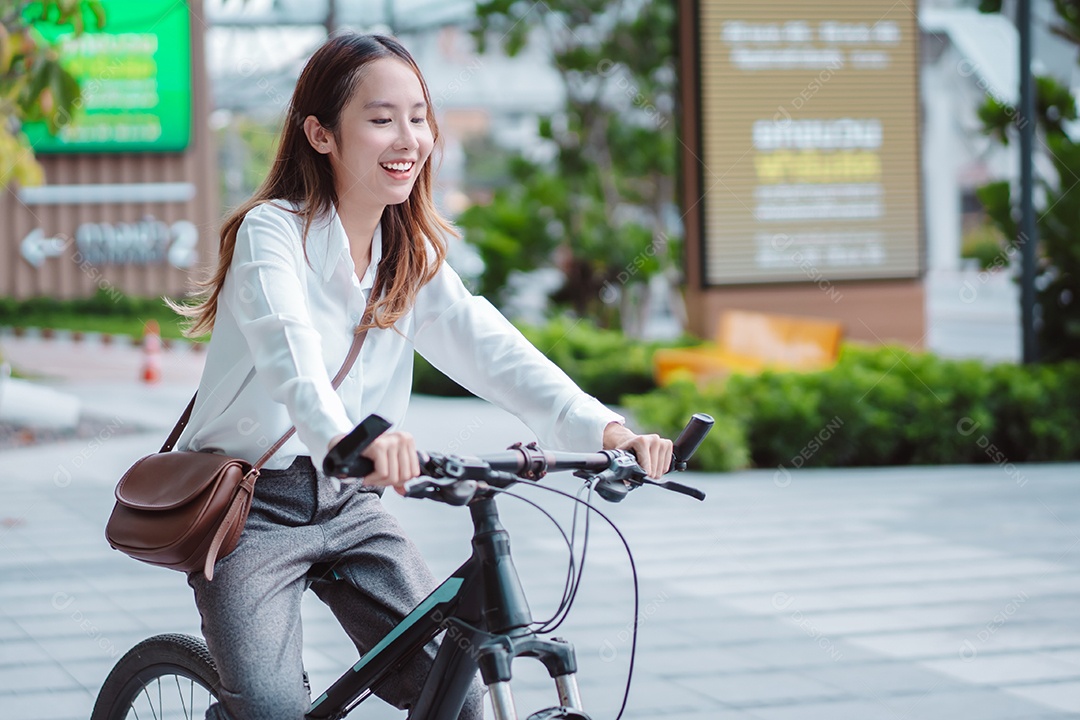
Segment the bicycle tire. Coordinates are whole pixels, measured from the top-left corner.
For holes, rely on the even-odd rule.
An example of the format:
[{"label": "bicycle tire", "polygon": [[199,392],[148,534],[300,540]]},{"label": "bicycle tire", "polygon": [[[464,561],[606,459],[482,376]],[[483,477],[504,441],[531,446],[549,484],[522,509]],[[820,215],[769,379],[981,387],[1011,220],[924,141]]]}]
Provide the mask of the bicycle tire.
[{"label": "bicycle tire", "polygon": [[181,634],[162,634],[142,641],[126,653],[116,664],[107,677],[97,697],[90,720],[126,720],[137,717],[203,718],[207,707],[217,701],[216,690],[221,685],[218,671],[203,639]]}]

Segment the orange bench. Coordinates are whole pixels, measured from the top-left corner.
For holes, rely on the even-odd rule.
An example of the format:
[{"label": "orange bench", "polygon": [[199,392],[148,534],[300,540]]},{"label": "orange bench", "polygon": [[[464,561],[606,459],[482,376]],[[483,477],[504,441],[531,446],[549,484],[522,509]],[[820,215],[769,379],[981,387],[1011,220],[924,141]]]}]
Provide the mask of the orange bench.
[{"label": "orange bench", "polygon": [[699,383],[724,377],[733,372],[758,372],[765,369],[814,370],[830,366],[836,359],[842,334],[842,324],[830,320],[731,310],[723,313],[719,326],[716,344],[696,348],[664,349],[655,352],[653,359],[655,377],[659,385],[667,384],[678,377],[690,377]]}]

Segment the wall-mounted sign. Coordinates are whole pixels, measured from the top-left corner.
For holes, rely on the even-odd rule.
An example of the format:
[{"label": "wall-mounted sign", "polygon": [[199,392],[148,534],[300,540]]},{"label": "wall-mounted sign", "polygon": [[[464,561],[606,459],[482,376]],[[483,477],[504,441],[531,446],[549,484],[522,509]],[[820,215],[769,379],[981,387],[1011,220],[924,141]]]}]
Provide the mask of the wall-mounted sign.
[{"label": "wall-mounted sign", "polygon": [[[183,270],[192,267],[197,259],[196,248],[199,232],[191,221],[178,221],[170,225],[148,216],[136,223],[84,223],[78,226],[74,240],[73,258],[77,264],[98,266],[111,265],[146,265],[167,263]],[[71,244],[71,240],[63,237],[46,237],[44,231],[39,228],[30,232],[21,242],[20,250],[24,260],[36,268],[41,267],[47,258],[63,256]]]},{"label": "wall-mounted sign", "polygon": [[[50,135],[44,123],[27,123],[24,128],[36,153],[81,152],[181,151],[188,147],[191,128],[191,63],[190,12],[187,3],[174,0],[102,0],[106,17],[105,27],[100,31],[91,29],[76,38],[69,28],[43,24],[37,29],[51,39],[60,43],[60,62],[79,82],[82,94],[78,109],[55,137]],[[96,28],[96,22],[88,18],[87,28]]]},{"label": "wall-mounted sign", "polygon": [[917,20],[908,8],[891,0],[839,0],[828,3],[793,3],[774,0],[700,0],[699,34],[704,281],[706,285],[913,277],[920,273],[921,256],[918,159]]}]

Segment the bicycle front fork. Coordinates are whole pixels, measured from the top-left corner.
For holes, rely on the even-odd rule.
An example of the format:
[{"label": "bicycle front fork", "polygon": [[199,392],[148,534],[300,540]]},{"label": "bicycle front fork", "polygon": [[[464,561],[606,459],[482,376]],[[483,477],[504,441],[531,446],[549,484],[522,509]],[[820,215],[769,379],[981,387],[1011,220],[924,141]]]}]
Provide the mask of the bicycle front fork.
[{"label": "bicycle front fork", "polygon": [[554,720],[559,717],[568,720],[589,720],[584,713],[576,678],[576,661],[573,646],[567,641],[557,638],[545,640],[529,635],[521,637],[501,636],[483,645],[480,649],[478,662],[484,682],[488,686],[496,720],[519,720],[510,687],[512,659],[519,656],[535,657],[542,662],[555,682],[560,707],[541,711],[530,716],[529,720]]}]

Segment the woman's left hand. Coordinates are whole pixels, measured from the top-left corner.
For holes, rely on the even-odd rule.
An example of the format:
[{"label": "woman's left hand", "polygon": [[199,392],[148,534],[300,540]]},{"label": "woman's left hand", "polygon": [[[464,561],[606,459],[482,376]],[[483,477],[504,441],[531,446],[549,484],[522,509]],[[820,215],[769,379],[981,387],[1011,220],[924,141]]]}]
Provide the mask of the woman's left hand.
[{"label": "woman's left hand", "polygon": [[673,452],[673,442],[656,434],[638,435],[619,423],[612,422],[605,427],[603,438],[603,449],[629,450],[637,457],[638,463],[650,478],[658,479],[670,468]]}]

